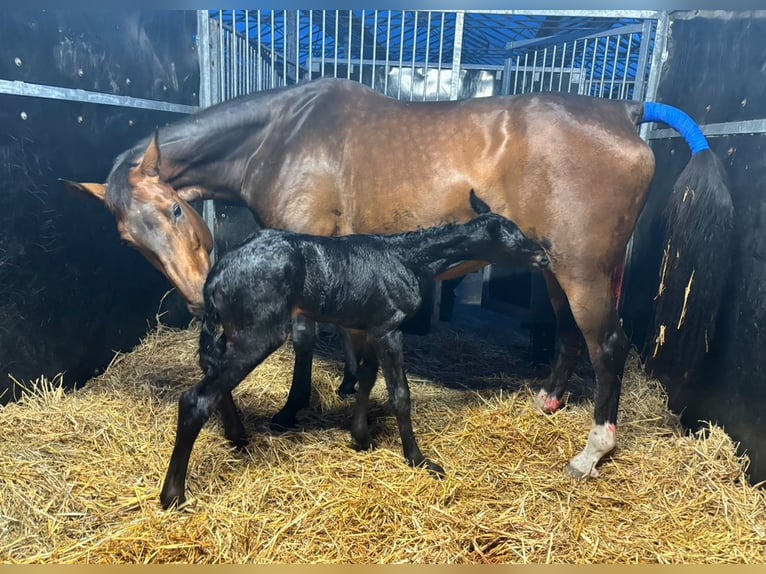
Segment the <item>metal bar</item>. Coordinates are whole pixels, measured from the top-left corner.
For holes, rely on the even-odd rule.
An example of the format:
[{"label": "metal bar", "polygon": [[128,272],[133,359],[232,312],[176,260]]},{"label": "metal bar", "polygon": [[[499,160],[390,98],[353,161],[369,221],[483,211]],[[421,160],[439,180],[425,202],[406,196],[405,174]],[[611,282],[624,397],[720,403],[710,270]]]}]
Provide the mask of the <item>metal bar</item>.
[{"label": "metal bar", "polygon": [[[642,98],[633,98],[647,101],[655,101],[658,88],[662,65],[667,57],[667,42],[669,31],[669,17],[668,12],[663,12],[662,16],[657,20],[654,45],[646,88],[645,94],[641,93]],[[640,135],[644,140],[648,139],[649,128],[648,124],[642,124],[639,131]],[[645,41],[649,44],[650,37],[642,38],[642,45]],[[641,70],[641,75],[643,79],[643,70]],[[643,80],[640,85],[643,89]],[[637,70],[637,79],[639,73]]]},{"label": "metal bar", "polygon": [[372,74],[371,85],[372,89],[375,89],[375,85],[377,73],[377,44],[378,22],[378,10],[374,10],[373,38],[372,66]]},{"label": "metal bar", "polygon": [[[199,103],[199,108],[206,108],[214,103],[213,80],[215,76],[212,64],[211,24],[208,10],[197,10],[198,60],[200,72]],[[202,217],[209,229],[213,239],[213,248],[210,254],[211,264],[215,262],[216,257],[215,224],[215,207],[212,200],[204,200],[202,208]],[[0,84],[5,80],[0,80]]]},{"label": "metal bar", "polygon": [[401,80],[402,78],[401,73],[403,66],[404,39],[406,11],[402,9],[401,14],[400,39],[399,64],[399,78],[397,95],[397,99],[401,99]]},{"label": "metal bar", "polygon": [[[422,100],[425,101],[427,94],[427,87],[428,83],[427,81],[429,68],[430,46],[431,31],[432,15],[430,10],[427,15],[426,32],[425,61],[424,73],[423,92],[423,96]],[[438,92],[438,85],[437,87],[437,94]]]},{"label": "metal bar", "polygon": [[[517,55],[515,71],[514,78],[514,85],[513,94],[517,93],[518,80],[520,63],[520,56]],[[523,78],[522,76],[522,80],[523,82]]]},{"label": "metal bar", "polygon": [[622,83],[620,89],[619,98],[622,99],[626,98],[628,94],[628,77],[630,66],[631,53],[632,51],[633,34],[628,35],[628,43],[626,53]]},{"label": "metal bar", "polygon": [[564,16],[581,18],[586,17],[613,18],[631,18],[635,19],[656,18],[660,17],[662,11],[642,10],[487,10],[475,9],[468,12],[475,14],[516,15],[549,16]]},{"label": "metal bar", "polygon": [[599,39],[595,39],[595,42],[593,48],[593,54],[591,62],[590,79],[588,87],[588,95],[594,95],[593,92],[594,76],[595,78],[596,67],[595,67],[598,50]]},{"label": "metal bar", "polygon": [[321,53],[320,66],[321,64],[320,77],[324,76],[326,59],[325,51],[327,34],[326,31],[326,10],[322,10],[322,17],[321,40]]},{"label": "metal bar", "polygon": [[245,10],[245,87],[246,93],[250,93],[252,90],[251,82],[250,57],[251,53],[249,23],[249,10]]},{"label": "metal bar", "polygon": [[524,58],[524,63],[523,70],[522,79],[521,94],[525,93],[527,85],[527,77],[528,65],[529,53],[525,53]]},{"label": "metal bar", "polygon": [[[648,20],[643,23],[641,35],[641,40],[632,99],[640,101],[644,99],[645,87],[645,73],[649,59],[649,53],[651,42],[652,21]],[[652,70],[655,66],[655,55],[661,53],[662,49],[658,51],[656,43],[657,38],[655,35],[655,47],[651,62],[649,75],[651,76]],[[656,64],[660,66],[661,62]]]},{"label": "metal bar", "polygon": [[[573,78],[575,67],[575,59],[577,48],[577,40],[574,40],[572,49],[572,53],[570,65],[570,73],[567,92],[571,93],[572,84],[573,82]],[[578,72],[578,81],[579,79],[579,74],[582,72]],[[579,80],[578,85],[579,87]]]},{"label": "metal bar", "polygon": [[300,9],[296,10],[295,31],[295,82],[297,83],[301,81],[300,74],[300,21],[301,13]]},{"label": "metal bar", "polygon": [[347,79],[351,80],[352,63],[351,65],[352,51],[352,46],[353,40],[352,36],[353,20],[353,11],[349,9],[348,14],[349,18],[348,31],[348,46],[346,51],[347,67]]},{"label": "metal bar", "polygon": [[580,68],[580,83],[578,87],[578,93],[581,94],[587,93],[585,91],[585,87],[587,83],[587,71],[585,65],[586,55],[587,53],[588,41],[584,39]]},{"label": "metal bar", "polygon": [[[387,26],[386,39],[386,61],[387,63],[390,55],[391,24],[391,10],[388,10]],[[388,63],[386,65],[384,76],[384,93],[387,94],[388,92],[388,81],[389,73]]]},{"label": "metal bar", "polygon": [[417,55],[418,27],[418,20],[419,14],[416,10],[414,13],[413,40],[412,45],[411,79],[410,94],[410,101],[414,100],[415,71],[415,63]]},{"label": "metal bar", "polygon": [[[559,80],[558,84],[557,91],[561,92],[562,90],[563,79],[564,71],[564,62],[565,62],[568,43],[564,43],[562,48],[561,61],[559,72]],[[571,77],[571,71],[570,74]],[[555,65],[555,60],[554,63]]]},{"label": "metal bar", "polygon": [[537,68],[537,62],[538,52],[539,51],[535,50],[532,65],[532,71],[530,85],[530,91],[534,93],[534,85],[535,75]]},{"label": "metal bar", "polygon": [[452,74],[450,92],[450,99],[454,100],[458,99],[459,93],[461,65],[465,15],[465,10],[456,11],[455,34],[453,50]]},{"label": "metal bar", "polygon": [[620,51],[620,46],[622,35],[618,35],[616,39],[615,51],[614,55],[612,72],[610,80],[609,97],[611,98],[613,94],[616,74],[618,65],[618,58]]},{"label": "metal bar", "polygon": [[29,96],[50,99],[76,101],[87,103],[99,104],[180,113],[196,113],[202,106],[195,106],[171,103],[154,100],[115,95],[78,89],[67,88],[16,81],[4,80],[0,79],[0,94]]},{"label": "metal bar", "polygon": [[[746,120],[734,122],[727,122],[701,125],[699,126],[705,136],[712,137],[717,137],[735,135],[749,135],[762,134],[766,133],[766,119],[760,119],[756,120]],[[664,139],[680,137],[678,133],[672,129],[653,129],[648,132],[648,139]]]},{"label": "metal bar", "polygon": [[261,32],[262,28],[261,17],[261,12],[259,9],[256,13],[257,19],[256,62],[256,68],[257,84],[256,88],[258,92],[263,90],[263,78],[264,74],[261,44]]},{"label": "metal bar", "polygon": [[225,41],[223,19],[223,10],[219,10],[218,27],[219,25],[219,48],[218,52],[219,60],[219,88],[221,101],[226,99],[225,65],[224,58],[224,53]]},{"label": "metal bar", "polygon": [[361,16],[360,29],[360,47],[359,58],[360,62],[359,71],[359,82],[362,83],[363,81],[364,43],[365,33],[365,16],[366,10],[362,10]]},{"label": "metal bar", "polygon": [[337,9],[335,12],[335,33],[333,37],[334,43],[334,72],[333,77],[338,77],[338,47],[339,25],[339,12]]},{"label": "metal bar", "polygon": [[232,62],[231,68],[232,74],[232,97],[235,97],[239,95],[237,78],[238,80],[238,65],[237,67],[239,50],[238,45],[238,35],[236,29],[236,10],[232,10],[232,49],[230,55]]},{"label": "metal bar", "polygon": [[440,92],[441,94],[440,86],[441,88],[441,76],[443,65],[443,57],[444,35],[445,28],[446,12],[441,12],[441,26],[440,30],[439,51],[438,59],[437,78],[437,101],[439,101],[441,97]]},{"label": "metal bar", "polygon": [[276,83],[276,68],[275,45],[275,12],[276,11],[272,10],[270,16],[271,16],[270,39],[270,71],[271,73],[270,84],[266,87],[271,88],[275,87]]},{"label": "metal bar", "polygon": [[605,37],[604,55],[603,55],[601,75],[599,83],[599,89],[598,96],[603,97],[606,72],[607,62],[609,54],[610,37]]},{"label": "metal bar", "polygon": [[576,31],[536,38],[514,41],[506,43],[506,49],[519,49],[523,48],[528,49],[545,45],[558,44],[571,39],[594,39],[604,37],[612,37],[617,34],[637,33],[641,31],[641,24],[632,24],[617,28],[607,27],[600,31],[583,36],[581,32]]},{"label": "metal bar", "polygon": [[309,8],[308,13],[308,43],[307,66],[308,73],[307,78],[310,81],[313,77],[313,10]]},{"label": "metal bar", "polygon": [[283,47],[282,56],[283,64],[282,85],[287,85],[288,81],[288,14],[288,10],[284,10],[282,15],[283,19]]}]

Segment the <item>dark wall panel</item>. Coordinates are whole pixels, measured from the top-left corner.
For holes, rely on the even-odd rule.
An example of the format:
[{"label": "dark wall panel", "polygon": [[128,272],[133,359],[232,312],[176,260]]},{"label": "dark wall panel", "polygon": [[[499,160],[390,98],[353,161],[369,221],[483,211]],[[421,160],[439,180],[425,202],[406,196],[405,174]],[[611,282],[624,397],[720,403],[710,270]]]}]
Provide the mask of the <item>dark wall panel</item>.
[{"label": "dark wall panel", "polygon": [[[730,181],[735,210],[735,234],[727,287],[716,331],[702,373],[684,385],[674,373],[657,373],[668,388],[672,407],[683,414],[683,421],[692,427],[702,420],[713,420],[724,426],[751,456],[751,480],[766,480],[766,352],[766,213],[766,137],[761,134],[710,138],[711,148],[724,162]],[[763,67],[766,56],[766,18],[726,17],[678,17],[673,21],[669,57],[661,78],[658,100],[684,109],[700,124],[766,118],[766,76]],[[661,242],[662,213],[673,183],[689,159],[689,149],[679,137],[652,142],[658,164],[651,196],[637,228],[624,314],[626,329],[645,354],[651,353],[653,343],[650,339],[652,301],[658,281],[663,246]]]},{"label": "dark wall panel", "polygon": [[[180,116],[175,114],[47,99],[0,95],[0,390],[2,403],[14,397],[12,377],[21,381],[63,373],[66,384],[82,383],[109,362],[114,350],[131,348],[146,331],[159,311],[167,311],[166,322],[183,325],[190,319],[179,298],[172,295],[159,305],[170,284],[139,253],[120,242],[113,217],[99,202],[68,192],[56,181],[59,177],[80,181],[104,181],[116,155],[156,128]],[[100,15],[71,11],[45,12],[14,10],[0,19],[0,46],[5,57],[0,59],[0,78],[88,89],[195,104],[198,79],[196,56],[191,41],[196,18],[193,12],[158,13],[144,17],[111,11]],[[158,80],[161,70],[174,69],[179,85],[166,91]],[[118,87],[130,76],[130,89],[110,89],[112,79]],[[168,61],[174,51],[188,51],[187,57]],[[57,59],[62,49],[72,57],[67,60]],[[22,66],[15,66],[15,57],[21,58]],[[81,77],[76,72],[81,66],[86,71]]]}]

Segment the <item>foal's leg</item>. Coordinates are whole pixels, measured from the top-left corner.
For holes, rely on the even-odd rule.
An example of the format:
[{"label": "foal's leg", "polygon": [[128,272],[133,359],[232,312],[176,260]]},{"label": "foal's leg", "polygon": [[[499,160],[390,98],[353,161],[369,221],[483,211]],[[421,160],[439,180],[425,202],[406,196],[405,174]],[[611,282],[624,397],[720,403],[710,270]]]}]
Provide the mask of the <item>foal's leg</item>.
[{"label": "foal's leg", "polygon": [[247,445],[247,438],[245,429],[235,403],[231,391],[222,393],[218,406],[221,416],[224,428],[224,435],[231,443],[235,448],[242,449]]},{"label": "foal's leg", "polygon": [[589,284],[573,284],[567,292],[571,302],[574,316],[583,333],[596,376],[594,423],[589,435],[587,444],[583,451],[574,457],[567,466],[568,473],[578,478],[599,476],[596,466],[600,459],[616,446],[616,426],[623,371],[629,348],[629,341],[625,335],[619,320],[608,276],[594,278]]},{"label": "foal's leg", "polygon": [[279,339],[268,334],[261,333],[261,337],[245,336],[230,345],[223,360],[223,364],[216,377],[206,376],[199,384],[184,392],[179,399],[178,418],[175,443],[160,496],[162,506],[167,509],[174,504],[181,505],[185,500],[185,482],[189,460],[194,443],[215,406],[221,404],[222,398],[228,395],[231,399],[231,391],[259,364],[278,348],[285,340],[286,334]]},{"label": "foal's leg", "polygon": [[298,411],[309,406],[311,390],[311,378],[313,354],[313,350],[316,338],[316,323],[312,320],[300,315],[293,317],[292,328],[292,333],[295,358],[292,382],[287,401],[283,408],[271,418],[271,430],[279,431],[296,427],[296,415]]},{"label": "foal's leg", "polygon": [[354,395],[356,383],[358,379],[358,365],[360,358],[355,350],[354,343],[352,336],[346,329],[340,328],[343,335],[344,357],[345,360],[343,381],[337,390],[338,395],[344,399]]},{"label": "foal's leg", "polygon": [[567,297],[556,279],[551,272],[545,270],[544,275],[549,296],[557,318],[557,337],[559,341],[559,349],[550,378],[546,381],[536,397],[535,402],[540,409],[548,413],[554,412],[561,407],[564,393],[569,379],[577,363],[583,355],[585,342],[581,332],[576,323]]},{"label": "foal's leg", "polygon": [[374,350],[366,341],[366,334],[349,335],[349,341],[355,351],[355,356],[359,357],[357,365],[358,387],[351,428],[351,434],[359,450],[366,450],[373,447],[369,431],[368,420],[370,393],[375,384],[379,366],[378,358]]},{"label": "foal's leg", "polygon": [[403,369],[403,354],[402,335],[401,331],[397,330],[389,333],[375,342],[375,349],[384,373],[390,402],[396,417],[402,443],[404,455],[411,466],[424,466],[438,477],[444,476],[445,472],[442,467],[428,460],[422,453],[417,444],[412,425],[411,416],[411,407],[409,386]]}]

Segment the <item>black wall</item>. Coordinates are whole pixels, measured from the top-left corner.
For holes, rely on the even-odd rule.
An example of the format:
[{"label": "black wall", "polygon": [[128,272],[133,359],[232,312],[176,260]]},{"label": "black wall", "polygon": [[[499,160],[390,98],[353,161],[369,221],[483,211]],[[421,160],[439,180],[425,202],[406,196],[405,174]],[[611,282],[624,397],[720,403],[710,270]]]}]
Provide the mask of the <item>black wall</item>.
[{"label": "black wall", "polygon": [[[727,288],[716,332],[702,373],[684,386],[677,378],[657,373],[668,388],[672,407],[683,415],[683,421],[694,428],[700,420],[712,420],[722,425],[751,457],[751,481],[766,480],[766,344],[766,137],[762,135],[734,135],[709,138],[712,149],[724,162],[729,176],[735,209],[735,235]],[[766,18],[740,17],[735,13],[714,17],[684,13],[673,16],[669,56],[659,84],[658,101],[682,108],[701,124],[766,118]],[[634,342],[647,353],[650,349],[649,335],[652,303],[658,280],[662,249],[661,239],[662,211],[671,188],[690,156],[689,149],[680,137],[652,142],[657,160],[657,168],[651,196],[637,229],[624,310],[625,325]]]},{"label": "black wall", "polygon": [[[159,303],[171,286],[138,252],[120,243],[113,217],[99,202],[67,192],[56,180],[60,177],[80,181],[104,182],[115,156],[160,125],[178,118],[177,114],[38,98],[0,95],[0,392],[4,403],[16,394],[11,377],[23,382],[45,375],[50,378],[61,372],[69,385],[82,383],[109,363],[114,351],[132,347],[160,312],[168,312],[163,321],[185,325],[190,318],[176,294]],[[38,11],[13,9],[0,18],[0,78],[197,105],[199,75],[194,41],[197,15],[193,12],[122,13],[115,11]]]}]

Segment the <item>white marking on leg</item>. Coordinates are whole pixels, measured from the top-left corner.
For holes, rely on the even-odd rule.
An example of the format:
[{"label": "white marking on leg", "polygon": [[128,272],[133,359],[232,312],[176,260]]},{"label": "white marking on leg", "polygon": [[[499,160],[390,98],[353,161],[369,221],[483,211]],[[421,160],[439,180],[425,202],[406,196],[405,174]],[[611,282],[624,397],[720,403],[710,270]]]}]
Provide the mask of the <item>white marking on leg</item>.
[{"label": "white marking on leg", "polygon": [[535,397],[535,405],[542,411],[548,415],[557,411],[561,408],[563,401],[549,395],[547,391],[541,389]]},{"label": "white marking on leg", "polygon": [[596,467],[600,459],[616,447],[616,425],[613,423],[607,423],[602,425],[594,425],[589,433],[588,442],[584,450],[574,457],[569,463],[566,470],[573,476],[577,478],[583,478],[587,477],[596,478],[600,474]]}]

